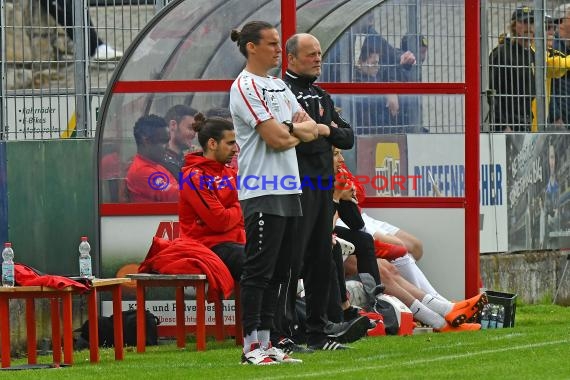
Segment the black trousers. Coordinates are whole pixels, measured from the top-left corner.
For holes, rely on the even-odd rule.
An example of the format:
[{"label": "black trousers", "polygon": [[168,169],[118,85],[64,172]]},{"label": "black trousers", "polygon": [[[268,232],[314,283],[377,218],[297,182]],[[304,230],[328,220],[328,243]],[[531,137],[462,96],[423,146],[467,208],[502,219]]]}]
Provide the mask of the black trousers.
[{"label": "black trousers", "polygon": [[241,277],[244,263],[245,259],[245,249],[244,245],[233,243],[220,243],[210,249],[224,262],[224,263],[233,277],[234,281],[239,282]]},{"label": "black trousers", "polygon": [[374,279],[377,286],[381,283],[379,271],[375,253],[374,243],[372,235],[366,232],[358,230],[352,230],[341,226],[337,226],[333,229],[337,236],[354,244],[355,248],[355,253],[357,260],[358,273],[369,273]]},{"label": "black trousers", "polygon": [[246,255],[240,285],[241,291],[242,321],[244,336],[248,335],[255,330],[271,330],[273,326],[273,321],[277,306],[280,293],[285,291],[291,275],[291,259],[294,252],[298,251],[298,239],[295,239],[295,235],[298,231],[298,224],[300,217],[285,217],[256,212],[245,219],[246,240],[245,251]]},{"label": "black trousers", "polygon": [[329,294],[333,263],[331,254],[332,242],[332,221],[334,210],[332,199],[332,190],[325,190],[326,184],[320,183],[315,179],[311,179],[313,188],[305,186],[301,199],[303,214],[293,239],[297,240],[301,247],[292,258],[291,274],[287,282],[287,291],[280,293],[279,306],[272,337],[274,341],[281,337],[291,337],[297,335],[296,329],[298,324],[295,310],[297,283],[299,278],[303,278],[305,288],[307,344],[318,344],[325,336],[323,330],[328,321],[327,313],[329,302]]},{"label": "black trousers", "polygon": [[[72,41],[74,37],[73,25],[74,17],[73,19],[74,6],[78,6],[78,4],[74,5],[72,0],[40,0],[40,6],[45,10],[64,28],[67,35]],[[98,36],[93,25],[90,17],[87,17],[88,31],[89,31],[88,42],[89,55],[93,55],[99,45],[103,44],[103,42]]]},{"label": "black trousers", "polygon": [[332,249],[332,256],[333,264],[331,267],[331,276],[328,308],[327,315],[329,320],[336,323],[343,322],[343,311],[340,303],[347,301],[347,297],[346,284],[344,274],[344,267],[341,248],[339,244],[335,244]]}]

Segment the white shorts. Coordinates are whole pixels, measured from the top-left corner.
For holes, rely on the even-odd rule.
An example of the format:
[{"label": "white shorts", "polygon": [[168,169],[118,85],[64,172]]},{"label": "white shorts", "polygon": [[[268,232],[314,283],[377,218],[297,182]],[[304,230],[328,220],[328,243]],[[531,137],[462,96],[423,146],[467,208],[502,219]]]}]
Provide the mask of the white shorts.
[{"label": "white shorts", "polygon": [[377,220],[369,216],[365,213],[362,213],[362,217],[365,223],[366,230],[373,235],[375,232],[379,232],[385,235],[389,235],[393,236],[401,229],[397,227],[386,222]]},{"label": "white shorts", "polygon": [[[401,229],[388,223],[383,221],[379,221],[370,217],[365,213],[361,213],[362,217],[365,224],[365,231],[372,235],[376,232],[379,232],[385,235],[389,235],[393,236]],[[336,225],[347,228],[349,227],[340,219],[337,219]]]}]

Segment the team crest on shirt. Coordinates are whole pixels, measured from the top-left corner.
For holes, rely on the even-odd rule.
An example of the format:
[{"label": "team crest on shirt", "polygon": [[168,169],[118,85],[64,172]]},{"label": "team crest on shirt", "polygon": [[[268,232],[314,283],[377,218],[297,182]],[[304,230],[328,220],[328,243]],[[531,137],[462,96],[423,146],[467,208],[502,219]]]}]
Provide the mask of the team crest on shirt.
[{"label": "team crest on shirt", "polygon": [[279,101],[274,93],[270,93],[269,96],[269,101],[270,107],[275,113],[279,113],[280,112],[280,108]]}]

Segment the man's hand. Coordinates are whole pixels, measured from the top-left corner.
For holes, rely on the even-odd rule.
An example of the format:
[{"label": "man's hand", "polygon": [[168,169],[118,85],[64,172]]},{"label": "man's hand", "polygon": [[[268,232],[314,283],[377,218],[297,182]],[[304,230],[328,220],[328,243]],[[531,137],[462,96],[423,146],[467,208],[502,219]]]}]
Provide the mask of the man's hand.
[{"label": "man's hand", "polygon": [[400,57],[400,64],[403,65],[412,65],[416,63],[416,59],[414,55],[411,51],[405,51]]},{"label": "man's hand", "polygon": [[306,111],[302,110],[295,112],[291,121],[294,123],[300,123],[311,120],[313,119],[308,115]]},{"label": "man's hand", "polygon": [[317,124],[304,110],[300,110],[293,115],[292,121],[294,125],[293,135],[299,139],[304,142],[309,142],[314,140],[319,137],[319,129]]},{"label": "man's hand", "polygon": [[330,127],[324,124],[317,124],[319,136],[323,136],[325,137],[330,135]]},{"label": "man's hand", "polygon": [[337,202],[341,200],[351,201],[357,204],[356,194],[356,190],[354,184],[350,178],[348,177],[348,173],[342,169],[339,169],[339,171],[335,177],[334,189],[333,196],[333,200]]},{"label": "man's hand", "polygon": [[390,94],[392,95],[387,95],[387,102],[386,106],[389,110],[390,114],[392,117],[396,117],[399,113],[399,105],[398,96],[394,94]]}]

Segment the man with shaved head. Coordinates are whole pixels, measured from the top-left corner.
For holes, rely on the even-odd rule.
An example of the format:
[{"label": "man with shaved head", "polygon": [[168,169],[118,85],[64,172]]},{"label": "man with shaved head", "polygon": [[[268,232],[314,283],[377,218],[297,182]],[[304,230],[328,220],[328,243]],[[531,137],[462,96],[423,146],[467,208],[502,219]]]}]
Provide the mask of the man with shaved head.
[{"label": "man with shaved head", "polygon": [[[329,94],[314,83],[321,73],[322,52],[319,41],[312,35],[303,33],[293,35],[286,43],[286,51],[288,67],[284,80],[308,115],[317,123],[319,138],[310,142],[303,142],[296,146],[296,152],[300,175],[303,185],[301,200],[303,216],[299,225],[299,232],[292,238],[300,240],[301,249],[293,260],[292,268],[286,307],[282,314],[290,315],[296,293],[297,279],[301,276],[305,284],[307,320],[306,319],[308,348],[320,350],[333,350],[345,348],[342,344],[357,340],[365,334],[369,322],[360,318],[350,322],[333,324],[327,318],[329,287],[334,277],[332,255],[332,224],[334,209],[332,196],[333,192],[331,180],[334,175],[332,155],[332,145],[341,149],[351,149],[354,143],[354,134],[349,124],[340,117]],[[279,346],[288,351],[287,340],[281,340]],[[280,300],[280,306],[284,306],[284,302]]]}]

